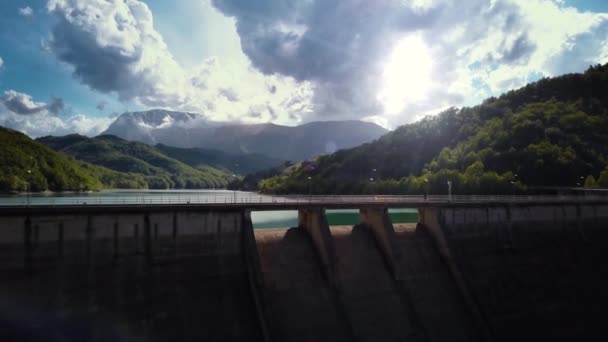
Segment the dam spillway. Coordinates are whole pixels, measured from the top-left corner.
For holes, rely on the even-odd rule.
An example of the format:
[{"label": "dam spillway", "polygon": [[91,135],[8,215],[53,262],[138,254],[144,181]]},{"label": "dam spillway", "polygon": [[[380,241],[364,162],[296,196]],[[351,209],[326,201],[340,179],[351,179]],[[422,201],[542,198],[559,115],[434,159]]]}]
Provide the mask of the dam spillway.
[{"label": "dam spillway", "polygon": [[392,203],[352,204],[361,211],[361,223],[353,227],[330,227],[325,217],[325,206],[310,204],[289,204],[299,210],[299,226],[289,229],[252,230],[251,206],[180,206],[86,207],[20,208],[0,209],[0,341],[370,341],[561,341],[605,339],[608,335],[602,328],[608,281],[604,243],[608,238],[608,202],[600,201],[507,203],[418,203],[419,221],[415,228],[391,224],[387,209]]}]

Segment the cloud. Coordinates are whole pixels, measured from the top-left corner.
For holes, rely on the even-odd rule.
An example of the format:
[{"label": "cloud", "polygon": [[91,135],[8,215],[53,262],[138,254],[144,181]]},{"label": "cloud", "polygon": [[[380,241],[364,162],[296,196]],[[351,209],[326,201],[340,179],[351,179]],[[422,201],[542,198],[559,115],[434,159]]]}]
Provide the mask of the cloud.
[{"label": "cloud", "polygon": [[52,98],[50,104],[34,101],[30,95],[9,90],[0,98],[0,102],[4,106],[0,106],[0,125],[21,131],[32,137],[36,137],[48,135],[63,135],[76,132],[83,135],[94,136],[105,130],[112,122],[114,118],[106,117],[93,117],[82,114],[74,114],[64,118],[57,115],[64,107],[63,100],[59,98]]},{"label": "cloud", "polygon": [[64,109],[64,103],[63,99],[54,97],[50,100],[52,101],[47,106],[48,111],[54,114],[57,114]]},{"label": "cloud", "polygon": [[[155,30],[153,16],[145,2],[134,0],[118,0],[111,2],[104,0],[48,0],[47,10],[57,19],[48,46],[58,59],[72,66],[75,77],[93,89],[106,93],[116,93],[121,101],[133,100],[145,107],[198,112],[214,120],[235,120],[247,122],[267,119],[247,116],[253,106],[268,105],[274,107],[275,113],[279,113],[279,120],[287,121],[292,114],[298,116],[302,113],[293,113],[283,105],[295,96],[306,94],[302,87],[309,87],[284,76],[264,76],[249,65],[247,60],[219,62],[212,58],[208,58],[195,67],[183,68],[169,50],[160,33]],[[286,91],[269,94],[266,90],[266,84],[269,80],[281,86]],[[239,101],[247,98],[247,102]],[[217,11],[210,6],[210,10]]]},{"label": "cloud", "polygon": [[10,111],[16,114],[27,115],[39,113],[47,110],[50,106],[43,102],[35,102],[30,95],[12,90],[6,90],[1,98],[0,96],[0,102]]},{"label": "cloud", "polygon": [[[608,14],[581,12],[559,1],[541,0],[473,0],[469,1],[423,0],[398,1],[394,0],[362,1],[358,0],[320,1],[299,0],[287,2],[279,0],[261,0],[254,3],[247,0],[212,0],[213,4],[226,15],[235,18],[243,50],[256,68],[269,75],[279,74],[310,82],[314,89],[313,109],[317,117],[370,118],[377,121],[378,114],[393,124],[408,122],[431,110],[450,106],[476,104],[487,96],[496,95],[542,76],[550,76],[572,71],[583,71],[588,64],[606,61],[606,29]],[[419,67],[424,59],[431,63],[423,74]],[[421,86],[425,86],[424,93],[416,94]],[[392,77],[386,76],[388,67]]]},{"label": "cloud", "polygon": [[98,102],[96,106],[97,110],[102,111],[104,110],[107,104],[107,101],[103,100],[102,100]]},{"label": "cloud", "polygon": [[314,109],[319,117],[353,115],[360,117],[379,113],[383,110],[374,93],[380,84],[377,75],[382,74],[382,60],[389,54],[403,32],[421,30],[428,26],[437,14],[432,8],[423,13],[400,1],[384,0],[365,2],[352,0],[340,1],[297,1],[287,2],[275,0],[257,1],[254,6],[247,0],[214,0],[213,4],[227,15],[235,17],[243,49],[256,68],[269,75],[277,73],[293,77],[299,81],[311,81],[315,86]]},{"label": "cloud", "polygon": [[[276,123],[291,124],[300,122],[312,112],[312,87],[306,82],[297,82],[292,78],[280,75],[264,75],[252,68],[248,61],[231,61],[214,59],[203,64],[200,68],[193,72],[194,75],[201,75],[199,79],[204,79],[204,88],[197,90],[201,97],[199,106],[203,108],[203,112],[211,119],[223,121],[236,121],[248,123],[265,122],[272,121]],[[267,84],[273,84],[274,88],[269,89]],[[271,110],[260,110],[260,108],[271,108]]]},{"label": "cloud", "polygon": [[[485,33],[473,39],[463,39],[459,41],[462,62],[450,64],[451,68],[461,70],[463,75],[466,71],[470,77],[462,77],[470,83],[478,82],[487,86],[490,92],[481,93],[485,96],[494,95],[522,85],[540,76],[553,76],[569,72],[582,71],[590,64],[600,62],[597,48],[580,39],[589,35],[593,36],[593,41],[603,41],[606,37],[598,29],[608,23],[608,15],[582,12],[551,1],[531,0],[516,0],[488,7],[481,17],[482,23],[495,19],[494,24]],[[573,49],[586,51],[590,56],[584,59],[567,55]],[[556,68],[556,61],[567,59],[570,66],[562,65]],[[476,63],[476,67],[471,67],[470,63]]]},{"label": "cloud", "polygon": [[219,91],[219,95],[220,95],[226,98],[228,101],[233,102],[238,102],[239,100],[238,95],[233,89],[229,88],[220,88]]},{"label": "cloud", "polygon": [[[429,33],[444,25],[442,18],[460,10],[446,1],[383,1],[363,2],[354,0],[338,1],[297,1],[286,4],[281,1],[267,0],[250,7],[245,0],[213,1],[213,3],[227,15],[235,17],[244,50],[257,68],[266,73],[287,75],[302,81],[311,81],[315,90],[313,108],[316,118],[360,118],[376,115],[386,115],[395,107],[379,100],[387,81],[383,76],[396,49],[402,49],[395,69],[390,71],[392,78],[397,80],[389,92],[401,95],[400,106],[414,106],[414,101],[420,102],[426,100],[408,93],[418,89],[422,83],[435,83],[440,85],[428,88],[426,93],[440,95],[441,102],[459,97],[443,88],[441,80],[444,72],[434,63],[429,67],[424,80],[420,76],[417,63],[428,57],[412,58],[428,50],[429,58],[436,59],[439,52],[435,37]],[[447,34],[457,25],[449,20],[441,34]],[[452,45],[444,52],[454,59]],[[406,41],[423,43],[402,45]]]},{"label": "cloud", "polygon": [[60,136],[68,134],[76,133],[88,136],[95,136],[106,130],[108,126],[112,123],[113,119],[108,117],[92,117],[87,115],[81,114],[76,115],[63,119],[56,116],[48,115],[25,116],[12,113],[12,112],[0,112],[0,126],[8,127],[22,132],[33,138],[50,135]]},{"label": "cloud", "polygon": [[23,16],[28,17],[33,15],[33,11],[31,7],[27,6],[26,7],[18,9],[19,14]]},{"label": "cloud", "polygon": [[161,36],[154,30],[152,14],[144,3],[137,1],[118,1],[110,2],[103,0],[50,0],[47,5],[48,10],[58,18],[58,22],[53,31],[50,47],[59,59],[74,67],[74,75],[92,88],[104,92],[115,91],[122,100],[129,100],[137,97],[144,104],[153,106],[167,104],[183,104],[186,100],[185,90],[187,77],[169,52]]},{"label": "cloud", "polygon": [[4,62],[2,58],[0,56],[0,68],[3,66]]},{"label": "cloud", "polygon": [[[449,105],[470,105],[478,103],[487,97],[498,95],[508,90],[520,87],[541,77],[558,75],[569,72],[581,72],[591,64],[602,62],[599,56],[599,49],[581,40],[583,36],[591,35],[594,41],[605,41],[605,33],[596,30],[608,22],[608,15],[580,11],[567,7],[561,3],[544,0],[515,0],[511,1],[495,1],[489,4],[479,1],[459,3],[457,12],[455,5],[449,8],[441,17],[440,24],[425,33],[426,40],[432,42],[436,57],[434,78],[448,90],[443,95],[440,89],[430,95],[433,99],[440,100],[452,96],[461,101],[451,101]],[[571,49],[586,51],[590,58],[570,57],[566,56]],[[461,34],[451,35],[450,29],[455,26],[461,28]],[[562,61],[567,59],[569,63],[556,67],[556,61]]]},{"label": "cloud", "polygon": [[[470,105],[542,77],[583,70],[590,64],[608,62],[608,14],[585,12],[567,6],[563,1],[541,0],[476,0],[466,1],[434,0],[332,0],[322,1],[300,0],[287,1],[279,0],[202,0],[197,3],[205,21],[213,22],[213,26],[195,26],[207,30],[200,44],[219,55],[206,56],[198,63],[180,64],[155,26],[153,15],[146,4],[137,0],[48,0],[47,9],[57,19],[47,46],[59,60],[70,65],[76,78],[93,89],[117,95],[121,101],[133,101],[143,107],[197,112],[212,120],[293,124],[320,119],[364,119],[392,126],[413,121],[422,115],[452,106]],[[192,44],[191,37],[185,37],[181,44]],[[175,40],[175,32],[168,36]]]},{"label": "cloud", "polygon": [[536,46],[533,42],[532,43],[525,32],[519,36],[502,51],[502,57],[500,61],[507,64],[511,64],[516,63],[521,64],[525,64],[534,52]]},{"label": "cloud", "polygon": [[68,134],[70,132],[76,132],[83,135],[90,136],[95,136],[105,131],[114,120],[114,118],[108,117],[94,117],[82,114],[78,114],[67,118],[64,122],[64,134]]},{"label": "cloud", "polygon": [[64,104],[63,99],[54,97],[52,97],[50,103],[39,102],[35,102],[30,95],[12,90],[6,90],[1,98],[0,96],[0,102],[10,111],[16,114],[23,115],[30,115],[48,111],[48,112],[56,115],[57,114],[64,109]]}]

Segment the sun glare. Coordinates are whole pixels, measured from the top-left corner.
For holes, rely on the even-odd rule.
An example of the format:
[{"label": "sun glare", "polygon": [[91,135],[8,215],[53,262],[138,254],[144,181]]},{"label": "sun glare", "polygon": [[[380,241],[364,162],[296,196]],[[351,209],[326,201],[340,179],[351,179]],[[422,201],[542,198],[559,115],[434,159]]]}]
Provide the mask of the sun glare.
[{"label": "sun glare", "polygon": [[397,113],[404,109],[407,104],[424,98],[431,86],[432,58],[430,51],[422,38],[419,34],[413,34],[405,37],[399,40],[384,67],[381,89],[378,95],[378,99],[383,105],[387,113]]}]

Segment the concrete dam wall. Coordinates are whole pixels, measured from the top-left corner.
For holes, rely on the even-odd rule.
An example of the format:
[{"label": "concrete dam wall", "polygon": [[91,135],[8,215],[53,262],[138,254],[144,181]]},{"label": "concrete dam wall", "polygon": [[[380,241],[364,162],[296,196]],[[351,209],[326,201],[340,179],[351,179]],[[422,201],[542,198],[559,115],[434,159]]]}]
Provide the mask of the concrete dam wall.
[{"label": "concrete dam wall", "polygon": [[5,211],[0,213],[0,341],[471,341],[606,340],[608,333],[603,328],[608,280],[604,243],[608,238],[608,203],[565,204],[451,205],[420,206],[418,226],[392,225],[387,209],[381,206],[360,208],[361,223],[353,227],[329,227],[323,207],[303,206],[299,211],[299,228],[254,230],[248,208],[151,207],[134,210],[89,210]]},{"label": "concrete dam wall", "polygon": [[251,292],[244,253],[243,212],[237,212],[166,212],[162,213],[107,215],[66,215],[19,217],[3,217],[1,226],[0,247],[0,341],[261,341],[262,334]]},{"label": "concrete dam wall", "polygon": [[481,315],[493,340],[505,341],[524,340],[570,341],[577,340],[604,340],[608,335],[603,325],[608,298],[606,292],[608,277],[607,257],[603,246],[608,236],[608,206],[563,205],[559,206],[535,206],[461,209],[457,208],[429,208],[421,211],[421,221],[436,241],[439,253],[446,262],[452,274]]}]

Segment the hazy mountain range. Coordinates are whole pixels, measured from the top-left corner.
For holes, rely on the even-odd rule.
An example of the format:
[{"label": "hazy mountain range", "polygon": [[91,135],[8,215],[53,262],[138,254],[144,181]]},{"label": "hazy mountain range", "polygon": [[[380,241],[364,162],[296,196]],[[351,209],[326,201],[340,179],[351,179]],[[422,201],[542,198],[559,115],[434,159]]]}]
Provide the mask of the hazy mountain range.
[{"label": "hazy mountain range", "polygon": [[298,160],[307,159],[320,154],[332,153],[340,149],[353,147],[376,139],[389,131],[373,123],[358,121],[337,121],[315,122],[292,127],[272,124],[231,124],[212,122],[197,114],[162,110],[151,110],[143,112],[128,112],[123,114],[114,121],[102,135],[111,134],[127,140],[143,142],[152,145],[161,144],[174,147],[191,148],[195,147],[220,150],[235,154],[261,154],[281,160]]},{"label": "hazy mountain range", "polygon": [[329,122],[316,122],[294,127],[265,124],[250,125],[242,124],[226,124],[208,121],[198,114],[160,110],[122,114],[102,135],[92,138],[75,134],[58,137],[52,136],[42,137],[34,140],[16,131],[0,128],[0,159],[2,163],[0,179],[0,191],[54,191],[93,190],[105,188],[212,188],[225,187],[237,177],[275,167],[287,160],[300,160],[369,142],[388,132],[383,128],[371,123],[357,121]]}]

